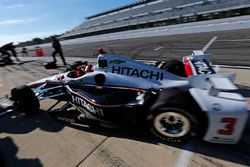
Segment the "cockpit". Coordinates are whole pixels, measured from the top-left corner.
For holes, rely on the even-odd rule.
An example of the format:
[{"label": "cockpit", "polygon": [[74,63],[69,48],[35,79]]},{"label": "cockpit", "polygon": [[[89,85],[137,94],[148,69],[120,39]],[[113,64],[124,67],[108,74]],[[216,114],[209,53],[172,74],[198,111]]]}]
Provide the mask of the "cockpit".
[{"label": "cockpit", "polygon": [[87,73],[95,71],[93,70],[93,66],[92,64],[88,64],[86,65],[81,65],[75,68],[77,69],[75,70],[70,71],[67,75],[67,77],[72,78],[77,78],[82,76],[86,74]]}]

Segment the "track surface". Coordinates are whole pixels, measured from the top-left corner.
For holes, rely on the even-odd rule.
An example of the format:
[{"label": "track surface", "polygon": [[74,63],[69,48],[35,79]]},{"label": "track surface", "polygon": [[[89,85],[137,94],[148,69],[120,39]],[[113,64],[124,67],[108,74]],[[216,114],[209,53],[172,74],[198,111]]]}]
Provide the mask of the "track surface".
[{"label": "track surface", "polygon": [[[246,29],[244,30],[224,31],[220,32],[189,34],[183,35],[179,35],[163,36],[143,38],[129,39],[123,39],[111,41],[102,42],[86,43],[70,45],[63,45],[63,48],[65,55],[75,57],[84,57],[86,58],[93,57],[93,53],[95,53],[98,48],[102,47],[109,53],[113,53],[121,55],[125,55],[132,58],[141,59],[156,59],[160,60],[175,59],[181,59],[182,57],[190,54],[192,50],[198,50],[202,49],[205,44],[214,36],[218,36],[218,38],[209,49],[207,52],[214,54],[214,63],[216,64],[237,65],[250,66],[250,56],[249,52],[250,48],[250,29]],[[46,56],[50,56],[52,51],[50,47],[44,49]],[[34,51],[29,54],[34,56]]]},{"label": "track surface", "polygon": [[[248,123],[246,130],[243,135],[243,138],[238,145],[223,145],[211,144],[198,140],[194,140],[189,143],[172,145],[164,143],[160,143],[148,136],[137,132],[84,127],[68,127],[50,118],[46,113],[42,111],[31,117],[26,117],[19,113],[14,113],[0,119],[0,149],[5,160],[8,166],[36,166],[69,167],[73,166],[96,167],[125,167],[129,166],[134,167],[138,167],[195,166],[250,166],[250,123]],[[0,98],[7,94],[11,88],[42,78],[64,69],[64,67],[54,70],[45,70],[41,64],[49,58],[44,58],[37,60],[37,58],[22,58],[23,62],[15,65],[0,67]],[[250,105],[250,82],[249,78],[250,74],[250,70],[224,69],[219,70],[223,72],[237,72],[239,77],[236,82],[241,88],[240,92],[247,97]],[[49,106],[49,102],[42,103],[42,109],[46,110]],[[69,62],[76,60],[75,58],[68,58]]]}]

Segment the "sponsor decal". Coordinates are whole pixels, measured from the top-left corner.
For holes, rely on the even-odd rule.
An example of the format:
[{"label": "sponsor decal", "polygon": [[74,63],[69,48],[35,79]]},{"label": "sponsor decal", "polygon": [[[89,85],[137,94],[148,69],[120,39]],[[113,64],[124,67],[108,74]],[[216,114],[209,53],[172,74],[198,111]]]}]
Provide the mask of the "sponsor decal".
[{"label": "sponsor decal", "polygon": [[214,71],[212,69],[205,60],[200,60],[198,61],[192,61],[192,62],[194,65],[198,74],[214,74]]},{"label": "sponsor decal", "polygon": [[72,102],[77,105],[84,108],[85,109],[94,114],[100,116],[104,116],[103,112],[101,108],[98,108],[94,106],[82,98],[81,98],[77,96],[72,95]]},{"label": "sponsor decal", "polygon": [[111,64],[121,64],[127,62],[125,60],[115,59],[117,60],[112,60],[108,62]]},{"label": "sponsor decal", "polygon": [[125,75],[133,77],[148,79],[163,80],[164,73],[153,71],[148,70],[144,69],[142,70],[134,68],[128,67],[112,66],[112,73],[121,74],[121,75]]}]

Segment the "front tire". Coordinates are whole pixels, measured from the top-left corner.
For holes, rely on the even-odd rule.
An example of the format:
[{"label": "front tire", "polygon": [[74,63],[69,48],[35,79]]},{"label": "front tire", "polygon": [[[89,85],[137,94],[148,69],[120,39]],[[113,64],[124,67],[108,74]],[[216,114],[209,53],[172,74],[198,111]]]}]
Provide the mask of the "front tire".
[{"label": "front tire", "polygon": [[[177,143],[175,142],[183,142],[188,140],[191,136],[198,135],[200,130],[203,126],[197,121],[202,119],[202,113],[199,107],[195,102],[189,93],[178,90],[164,90],[159,94],[158,98],[151,108],[149,113],[146,117],[149,129],[155,137],[165,141]],[[204,120],[204,124],[206,124],[205,122]]]},{"label": "front tire", "polygon": [[17,87],[11,90],[11,98],[15,103],[18,106],[19,110],[27,115],[29,115],[37,111],[39,111],[40,105],[38,98],[35,95],[31,88],[27,86],[19,86],[21,87]]},{"label": "front tire", "polygon": [[149,120],[149,124],[150,130],[153,134],[153,135],[162,140],[175,143],[187,141],[193,134],[193,131],[195,131],[195,123],[197,120],[190,114],[184,110],[176,107],[177,108],[171,107],[167,107],[169,108],[162,108],[156,112],[150,115]]}]

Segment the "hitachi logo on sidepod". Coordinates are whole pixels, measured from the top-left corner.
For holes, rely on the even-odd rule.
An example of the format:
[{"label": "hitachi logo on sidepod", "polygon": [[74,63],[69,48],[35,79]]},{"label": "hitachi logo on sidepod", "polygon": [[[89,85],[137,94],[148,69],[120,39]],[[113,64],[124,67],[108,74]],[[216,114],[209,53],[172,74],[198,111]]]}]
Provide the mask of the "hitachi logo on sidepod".
[{"label": "hitachi logo on sidepod", "polygon": [[154,71],[146,70],[147,69],[142,70],[129,67],[122,67],[116,66],[112,66],[112,73],[121,74],[121,75],[125,75],[133,77],[149,79],[162,80],[163,80],[164,73]]},{"label": "hitachi logo on sidepod", "polygon": [[73,103],[78,105],[86,109],[92,113],[100,116],[104,116],[103,112],[101,108],[97,108],[93,106],[89,103],[83,99],[77,96],[72,95],[72,101]]}]

